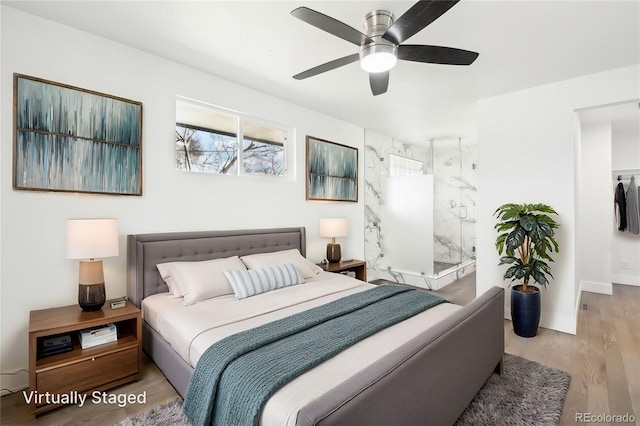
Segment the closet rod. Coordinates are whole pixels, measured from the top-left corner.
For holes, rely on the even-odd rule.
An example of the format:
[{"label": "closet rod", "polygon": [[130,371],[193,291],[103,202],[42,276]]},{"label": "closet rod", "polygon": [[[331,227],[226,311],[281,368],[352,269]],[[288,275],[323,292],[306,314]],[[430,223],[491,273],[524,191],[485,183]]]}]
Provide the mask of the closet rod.
[{"label": "closet rod", "polygon": [[640,169],[634,169],[628,168],[630,169],[616,169],[612,170],[612,174],[618,181],[623,180],[630,180],[631,178],[632,177],[640,175]]}]

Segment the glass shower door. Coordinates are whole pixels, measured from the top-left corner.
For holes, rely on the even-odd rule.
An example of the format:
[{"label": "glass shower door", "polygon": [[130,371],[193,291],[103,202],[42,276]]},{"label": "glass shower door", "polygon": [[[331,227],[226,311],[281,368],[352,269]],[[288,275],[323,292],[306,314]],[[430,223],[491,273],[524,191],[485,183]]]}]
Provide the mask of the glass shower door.
[{"label": "glass shower door", "polygon": [[461,202],[460,216],[461,236],[461,264],[476,259],[475,247],[476,247],[475,225],[476,221],[476,163],[476,145],[464,144],[463,140],[460,147],[461,159],[460,194]]},{"label": "glass shower door", "polygon": [[468,209],[462,202],[460,183],[462,160],[460,153],[460,138],[448,138],[430,142],[433,155],[434,193],[434,273],[437,274],[454,267],[462,262],[462,250],[461,243],[462,235],[461,216],[468,216]]}]

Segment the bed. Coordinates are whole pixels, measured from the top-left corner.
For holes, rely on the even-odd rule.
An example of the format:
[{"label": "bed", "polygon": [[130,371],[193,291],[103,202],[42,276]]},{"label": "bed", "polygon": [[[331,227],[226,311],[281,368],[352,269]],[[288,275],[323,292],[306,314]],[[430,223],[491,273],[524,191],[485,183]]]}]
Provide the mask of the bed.
[{"label": "bed", "polygon": [[[443,304],[430,309],[412,323],[405,321],[368,338],[292,381],[271,397],[265,406],[260,423],[264,425],[279,424],[303,425],[428,424],[441,425],[453,423],[493,371],[501,372],[504,349],[503,321],[504,289],[495,286],[466,306]],[[173,339],[181,333],[172,318],[193,316],[199,318],[197,310],[224,313],[235,297],[220,296],[185,307],[179,301],[166,296],[168,289],[156,265],[171,262],[193,262],[295,250],[306,256],[305,228],[271,229],[140,234],[128,236],[128,299],[143,310],[143,348],[182,397],[186,395],[195,364],[208,343],[207,339],[198,341],[191,335],[208,335],[203,330],[191,330],[185,344]],[[375,286],[338,274],[320,272],[305,284],[277,290],[265,296],[243,299],[242,309],[234,315],[243,315],[242,323],[222,327],[208,339],[214,341],[231,333],[237,328],[250,327],[259,315],[251,315],[251,309],[263,309],[268,321]],[[276,300],[276,304],[288,303],[276,309],[264,309],[257,300]],[[400,340],[392,344],[377,339]],[[324,378],[318,384],[313,375]],[[418,323],[431,323],[425,327]]]}]

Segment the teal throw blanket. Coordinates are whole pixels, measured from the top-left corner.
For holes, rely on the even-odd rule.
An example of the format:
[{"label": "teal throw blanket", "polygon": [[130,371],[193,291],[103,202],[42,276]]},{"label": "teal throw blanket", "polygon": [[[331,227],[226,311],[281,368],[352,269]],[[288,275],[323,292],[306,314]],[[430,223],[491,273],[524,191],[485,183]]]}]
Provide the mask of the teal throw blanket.
[{"label": "teal throw blanket", "polygon": [[269,397],[288,382],[357,342],[381,330],[446,301],[441,298],[425,292],[398,285],[382,285],[377,287],[228,337],[210,346],[201,357],[194,371],[183,406],[184,412],[194,426],[219,425],[257,425],[264,405]]}]

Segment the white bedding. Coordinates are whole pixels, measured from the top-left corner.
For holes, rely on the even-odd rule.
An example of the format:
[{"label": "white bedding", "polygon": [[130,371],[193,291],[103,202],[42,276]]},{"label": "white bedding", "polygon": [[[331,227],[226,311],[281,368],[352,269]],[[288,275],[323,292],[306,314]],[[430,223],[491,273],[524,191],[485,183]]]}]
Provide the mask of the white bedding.
[{"label": "white bedding", "polygon": [[[363,291],[374,286],[339,274],[324,272],[317,277],[310,279],[304,284],[288,287],[240,300],[231,295],[216,297],[185,307],[180,299],[174,299],[167,293],[156,294],[145,299],[142,303],[143,318],[191,365],[195,366],[203,352],[212,344],[226,336],[318,306],[351,294]],[[297,378],[276,392],[265,405],[261,419],[261,425],[295,425],[298,410],[328,391],[337,383],[342,382],[460,308],[456,305],[445,303],[434,307],[407,320],[381,331],[351,347]]]}]

